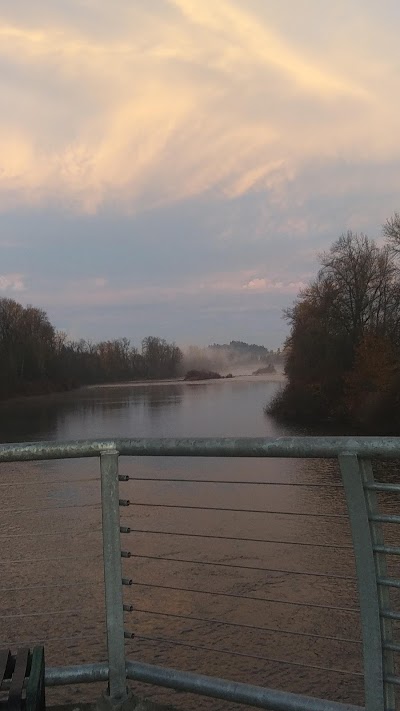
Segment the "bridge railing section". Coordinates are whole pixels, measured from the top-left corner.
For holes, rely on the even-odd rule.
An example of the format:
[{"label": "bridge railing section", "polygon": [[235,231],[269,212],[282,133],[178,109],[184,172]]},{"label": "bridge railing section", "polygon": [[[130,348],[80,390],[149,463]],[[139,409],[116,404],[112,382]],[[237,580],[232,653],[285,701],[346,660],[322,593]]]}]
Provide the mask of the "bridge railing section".
[{"label": "bridge railing section", "polygon": [[47,665],[52,666],[101,661],[107,658],[104,591],[101,495],[99,465],[95,459],[69,461],[21,462],[14,460],[9,464],[0,464],[0,647],[13,649],[40,644],[45,646]]},{"label": "bridge railing section", "polygon": [[[2,580],[1,645],[12,646],[38,641],[64,648],[63,661],[47,668],[48,686],[108,680],[108,699],[113,706],[125,702],[127,679],[270,709],[324,711],[349,708],[356,702],[369,711],[393,711],[398,705],[400,637],[399,554],[396,524],[400,523],[396,459],[400,459],[400,438],[304,438],[252,439],[118,440],[0,445],[0,463],[81,458],[68,483],[49,471],[36,477],[30,473],[21,481],[14,469],[0,470],[0,489],[13,493],[16,505],[3,507],[0,540],[6,559]],[[201,457],[202,470],[178,467],[174,476],[154,462],[153,475],[139,467],[140,457]],[[298,477],[271,477],[263,466],[267,458],[285,458],[285,466],[300,458],[310,468],[302,482]],[[51,594],[58,602],[68,588],[86,587],[77,610],[50,606]],[[215,465],[219,458],[245,458],[248,467],[227,477]],[[68,570],[68,540],[85,533],[80,554],[72,556],[73,575]],[[32,512],[18,506],[18,486],[33,487]],[[102,650],[99,590],[105,601],[106,656]],[[88,508],[86,531],[81,514],[77,531],[69,531],[74,514]],[[99,458],[100,477],[90,469],[83,458]],[[29,551],[20,558],[15,552],[16,540],[22,540]],[[46,596],[45,609],[33,602],[32,593]],[[85,649],[84,660],[71,665],[78,650]],[[96,638],[95,648],[85,647],[85,638]],[[58,539],[63,554],[51,555]],[[92,612],[97,619],[93,627],[85,616]],[[82,487],[78,500],[71,487]],[[281,502],[291,502],[290,510],[282,509]],[[40,487],[47,487],[46,497],[40,497]],[[315,467],[323,460],[331,469]],[[59,514],[68,528],[62,531]],[[390,461],[389,472],[381,463]],[[33,579],[40,570],[40,583]],[[56,493],[51,493],[52,475]]]}]

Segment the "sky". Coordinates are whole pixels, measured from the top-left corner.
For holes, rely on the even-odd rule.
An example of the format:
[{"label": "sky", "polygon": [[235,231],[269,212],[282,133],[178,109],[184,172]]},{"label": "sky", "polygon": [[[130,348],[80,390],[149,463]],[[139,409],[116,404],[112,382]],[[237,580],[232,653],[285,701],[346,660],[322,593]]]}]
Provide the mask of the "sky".
[{"label": "sky", "polygon": [[400,48],[398,37],[400,6],[397,0],[193,0],[12,0],[0,0],[0,296],[45,308],[53,324],[74,338],[107,339],[127,335],[136,346],[145,335],[158,335],[183,345],[244,340],[274,348],[281,346],[289,329],[281,313],[317,271],[318,255],[349,228],[380,239],[382,222],[400,207]]}]

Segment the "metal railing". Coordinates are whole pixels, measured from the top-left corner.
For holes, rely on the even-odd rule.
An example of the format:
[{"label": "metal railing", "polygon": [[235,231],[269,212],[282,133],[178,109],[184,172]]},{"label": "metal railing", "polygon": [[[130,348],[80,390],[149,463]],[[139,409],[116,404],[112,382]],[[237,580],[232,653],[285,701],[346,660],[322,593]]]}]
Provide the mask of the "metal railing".
[{"label": "metal railing", "polygon": [[[393,497],[400,493],[400,483],[375,481],[372,462],[400,458],[400,438],[368,438],[295,437],[274,439],[124,439],[66,442],[53,442],[0,445],[0,463],[94,457],[100,458],[102,535],[108,661],[46,668],[46,684],[52,686],[108,680],[108,701],[114,707],[123,704],[127,697],[127,679],[278,711],[343,711],[362,707],[213,677],[127,658],[126,644],[142,642],[164,648],[170,644],[188,654],[193,649],[248,660],[256,660],[267,667],[280,664],[346,675],[354,680],[364,677],[364,707],[366,711],[394,711],[396,707],[396,690],[400,685],[396,657],[400,652],[396,626],[400,619],[400,611],[392,605],[391,592],[400,589],[400,580],[389,572],[388,559],[398,560],[400,546],[387,544],[386,528],[400,523],[400,513],[382,512],[378,505],[380,496]],[[177,510],[239,514],[312,517],[324,523],[331,520],[341,526],[349,522],[355,559],[359,606],[296,600],[255,594],[253,590],[209,590],[206,585],[191,587],[138,578],[137,572],[129,578],[122,569],[127,562],[168,562],[172,564],[210,566],[221,573],[228,570],[248,576],[252,571],[273,576],[302,576],[313,581],[352,581],[352,575],[320,571],[292,570],[283,564],[277,567],[214,559],[204,561],[178,554],[147,553],[137,548],[132,552],[121,548],[121,537],[133,533],[196,540],[228,541],[303,546],[324,554],[324,549],[342,549],[348,552],[351,547],[318,539],[305,542],[220,533],[143,528],[135,517],[120,521],[131,506],[136,510]],[[269,510],[258,506],[246,507],[158,501],[121,498],[120,482],[151,482],[152,478],[119,474],[119,456],[152,457],[222,457],[332,459],[338,461],[348,514],[322,511],[296,512]],[[333,641],[341,646],[362,644],[363,673],[348,668],[334,669],[328,663],[312,664],[211,645],[200,645],[156,634],[142,634],[124,627],[124,612],[163,618],[170,624],[176,619],[249,632],[258,631],[306,638],[314,645],[318,640]],[[228,620],[226,616],[178,613],[152,606],[138,606],[136,600],[124,602],[124,586],[132,590],[176,592],[239,601],[262,601],[277,605],[297,606],[328,614],[340,613],[360,620],[362,641],[351,634],[327,634]],[[154,477],[153,481],[227,485],[284,486],[289,484],[281,481],[164,478]],[[338,482],[311,483],[288,485],[311,487],[325,486],[340,489]],[[15,510],[20,517],[26,515],[27,507]],[[36,535],[57,536],[55,531]],[[20,583],[23,589],[29,589],[26,580]],[[8,590],[3,576],[2,589]],[[4,535],[12,540],[13,532]]]}]

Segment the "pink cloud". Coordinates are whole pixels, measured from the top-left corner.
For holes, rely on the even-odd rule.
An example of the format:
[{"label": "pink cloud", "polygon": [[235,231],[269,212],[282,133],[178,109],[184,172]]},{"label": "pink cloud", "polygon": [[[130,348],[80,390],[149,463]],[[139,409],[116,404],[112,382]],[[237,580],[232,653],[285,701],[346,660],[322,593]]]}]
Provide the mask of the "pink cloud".
[{"label": "pink cloud", "polygon": [[252,292],[269,293],[271,292],[288,293],[296,292],[303,288],[307,285],[302,281],[292,281],[286,282],[276,278],[275,280],[264,277],[254,277],[242,285],[242,290]]},{"label": "pink cloud", "polygon": [[[173,285],[158,285],[154,283],[131,285],[123,285],[113,284],[105,277],[74,280],[60,285],[55,294],[52,284],[44,285],[40,292],[31,292],[28,297],[35,303],[47,303],[74,306],[83,304],[87,306],[115,305],[132,303],[139,304],[174,302],[182,299],[195,298],[204,294],[217,296],[224,295],[232,295],[259,294],[277,293],[282,294],[295,294],[307,284],[301,280],[291,281],[280,278],[272,279],[254,276],[254,271],[243,270],[228,272],[220,272],[205,276],[198,280],[183,277],[180,282]],[[9,284],[19,284],[18,280],[10,280]]]},{"label": "pink cloud", "polygon": [[8,274],[0,275],[0,291],[6,292],[4,291],[20,292],[25,291],[26,287],[24,282],[23,275],[18,273],[12,273]]}]

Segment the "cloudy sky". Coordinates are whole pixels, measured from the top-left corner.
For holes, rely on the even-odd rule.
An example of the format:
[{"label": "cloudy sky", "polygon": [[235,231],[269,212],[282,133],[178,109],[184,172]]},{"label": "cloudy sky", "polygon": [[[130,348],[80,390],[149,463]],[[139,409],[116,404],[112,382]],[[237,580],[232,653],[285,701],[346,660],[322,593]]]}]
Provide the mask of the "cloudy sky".
[{"label": "cloudy sky", "polygon": [[240,339],[278,347],[287,332],[281,313],[316,270],[317,254],[348,228],[379,237],[383,220],[400,207],[400,47],[398,39],[400,4],[397,0],[165,0],[0,0],[0,250],[0,295],[45,308],[54,324],[74,337],[106,338],[127,335],[136,343],[145,335],[158,335],[186,344]]}]

